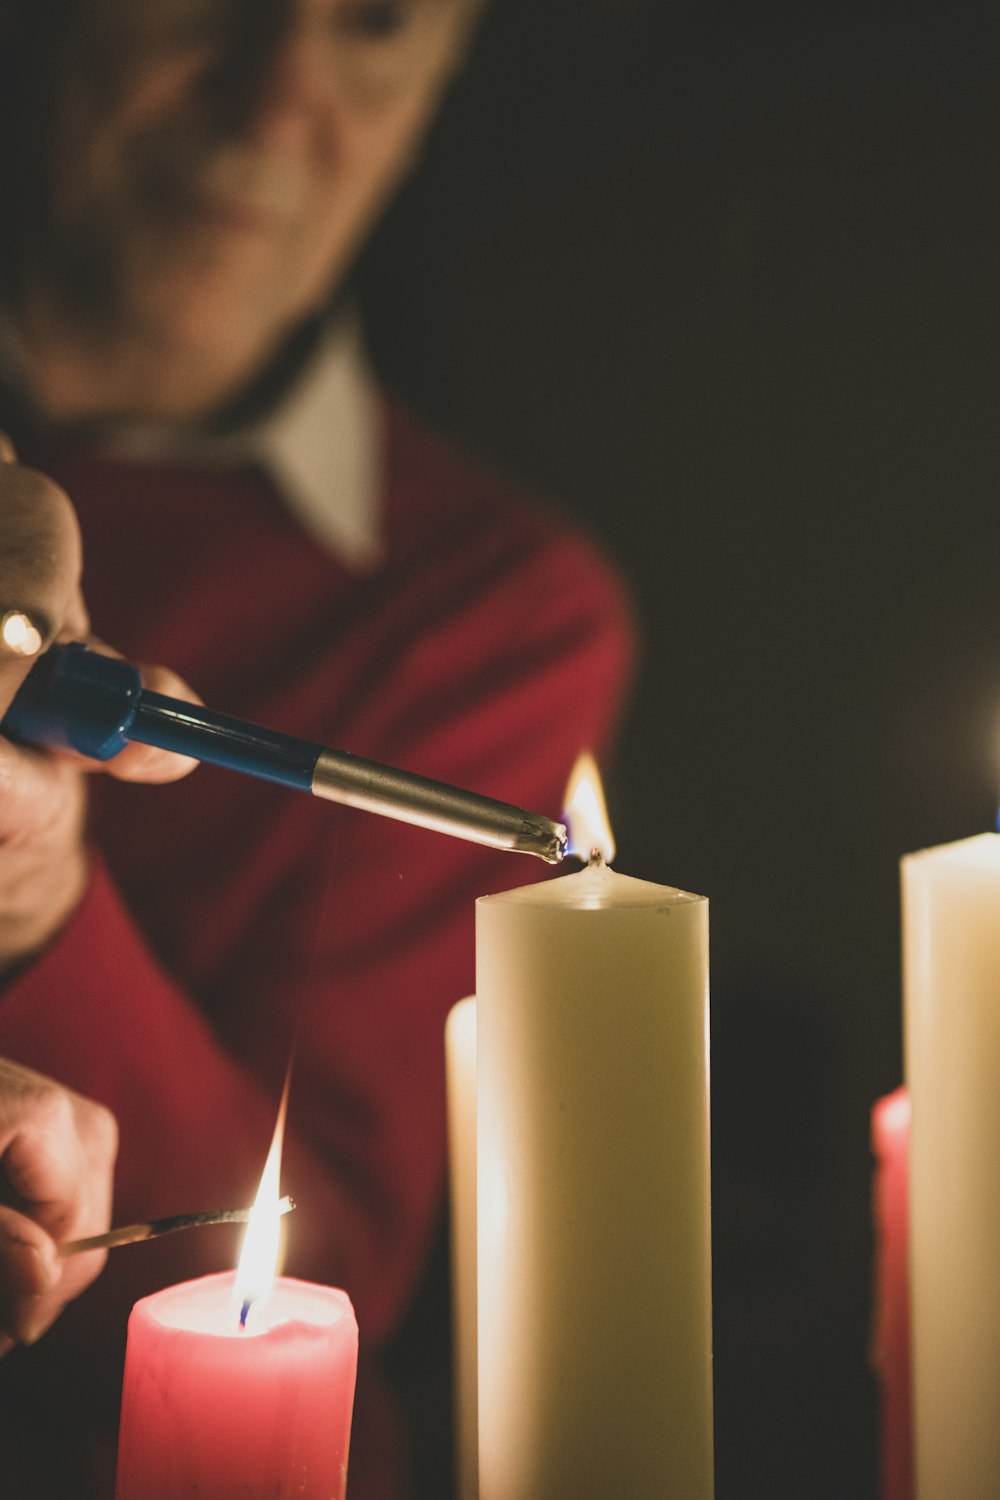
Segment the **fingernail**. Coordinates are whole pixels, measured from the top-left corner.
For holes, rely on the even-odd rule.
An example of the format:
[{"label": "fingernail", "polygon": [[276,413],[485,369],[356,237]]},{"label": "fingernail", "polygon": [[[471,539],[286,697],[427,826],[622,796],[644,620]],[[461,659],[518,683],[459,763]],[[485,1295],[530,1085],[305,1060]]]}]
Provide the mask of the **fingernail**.
[{"label": "fingernail", "polygon": [[47,1247],[32,1246],[31,1250],[37,1264],[42,1295],[53,1290],[61,1280],[62,1274],[62,1265],[60,1259]]},{"label": "fingernail", "polygon": [[23,1244],[21,1247],[24,1253],[24,1271],[22,1295],[26,1297],[41,1297],[54,1290],[61,1278],[62,1272],[61,1263],[47,1247],[42,1247],[32,1244]]},{"label": "fingernail", "polygon": [[30,1297],[40,1297],[52,1291],[59,1283],[62,1273],[62,1265],[49,1249],[32,1244],[24,1244],[23,1248],[25,1255],[26,1282],[31,1283],[23,1288],[23,1295]]},{"label": "fingernail", "polygon": [[36,1298],[52,1291],[60,1282],[63,1267],[49,1246],[40,1246],[13,1235],[6,1235],[1,1248],[5,1289],[9,1295],[21,1298]]},{"label": "fingernail", "polygon": [[17,1330],[17,1342],[26,1347],[32,1347],[49,1328],[54,1320],[54,1314],[48,1313],[44,1317],[36,1319],[26,1318],[23,1323],[19,1322]]}]

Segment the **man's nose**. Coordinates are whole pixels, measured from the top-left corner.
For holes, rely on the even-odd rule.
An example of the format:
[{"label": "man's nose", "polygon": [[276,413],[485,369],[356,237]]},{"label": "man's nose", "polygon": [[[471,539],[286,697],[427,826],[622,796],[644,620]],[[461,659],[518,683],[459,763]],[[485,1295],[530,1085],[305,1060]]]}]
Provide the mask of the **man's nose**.
[{"label": "man's nose", "polygon": [[221,93],[230,127],[259,146],[298,146],[315,128],[317,119],[330,110],[335,93],[330,38],[320,18],[295,3],[275,8],[279,12],[249,28],[247,33],[234,41],[224,67],[224,87]]}]

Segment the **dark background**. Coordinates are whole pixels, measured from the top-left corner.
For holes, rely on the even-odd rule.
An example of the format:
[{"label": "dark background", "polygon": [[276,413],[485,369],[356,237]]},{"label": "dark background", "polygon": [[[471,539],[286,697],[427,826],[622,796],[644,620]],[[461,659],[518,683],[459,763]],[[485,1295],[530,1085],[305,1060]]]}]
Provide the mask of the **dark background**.
[{"label": "dark background", "polygon": [[[719,1500],[862,1500],[875,1494],[876,1404],[866,1364],[870,1263],[868,1108],[901,1078],[897,866],[901,853],[991,827],[1000,787],[1000,515],[998,511],[997,28],[990,4],[688,3],[646,0],[496,0],[473,57],[412,180],[366,257],[360,276],[376,358],[387,381],[437,424],[560,502],[606,544],[635,590],[646,654],[609,791],[622,871],[707,893],[712,901],[716,1416]],[[424,1455],[426,1493],[441,1498],[446,1456]],[[446,1283],[440,1266],[422,1316],[431,1339]],[[416,1383],[430,1400],[427,1364]]]}]

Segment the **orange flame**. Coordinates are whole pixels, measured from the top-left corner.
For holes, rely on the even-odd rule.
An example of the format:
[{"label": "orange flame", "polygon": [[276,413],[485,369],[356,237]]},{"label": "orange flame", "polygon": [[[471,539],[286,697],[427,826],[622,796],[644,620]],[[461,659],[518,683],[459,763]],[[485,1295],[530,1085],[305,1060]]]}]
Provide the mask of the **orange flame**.
[{"label": "orange flame", "polygon": [[288,1082],[286,1078],[273,1137],[263,1171],[256,1199],[251,1210],[235,1280],[235,1300],[241,1309],[240,1321],[245,1324],[249,1309],[255,1303],[263,1303],[270,1294],[278,1268],[282,1206],[279,1190],[281,1159],[288,1093]]},{"label": "orange flame", "polygon": [[600,775],[595,761],[589,752],[583,752],[573,768],[567,787],[565,819],[568,826],[570,852],[586,860],[594,850],[598,850],[607,864],[613,860],[616,847],[609,820]]}]

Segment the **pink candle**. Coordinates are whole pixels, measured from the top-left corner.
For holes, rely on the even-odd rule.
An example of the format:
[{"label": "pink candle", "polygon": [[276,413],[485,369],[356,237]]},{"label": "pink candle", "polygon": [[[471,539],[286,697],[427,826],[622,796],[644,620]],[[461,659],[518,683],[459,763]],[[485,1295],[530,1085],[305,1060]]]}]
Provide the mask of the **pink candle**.
[{"label": "pink candle", "polygon": [[871,1122],[871,1143],[876,1162],[873,1195],[875,1242],[875,1279],[873,1305],[872,1358],[881,1389],[881,1500],[913,1500],[913,1469],[908,1252],[908,1171],[910,1107],[907,1091],[901,1087],[874,1104]]},{"label": "pink candle", "polygon": [[286,1500],[344,1500],[358,1345],[357,1325],[349,1298],[343,1291],[286,1278],[277,1278],[267,1299],[255,1303],[243,1329],[234,1273],[221,1273],[174,1286],[136,1302],[129,1319],[118,1461],[117,1500],[173,1500],[194,1495],[200,1500]]}]

